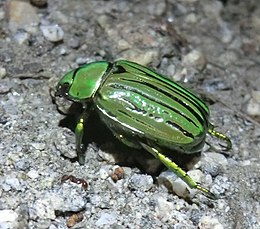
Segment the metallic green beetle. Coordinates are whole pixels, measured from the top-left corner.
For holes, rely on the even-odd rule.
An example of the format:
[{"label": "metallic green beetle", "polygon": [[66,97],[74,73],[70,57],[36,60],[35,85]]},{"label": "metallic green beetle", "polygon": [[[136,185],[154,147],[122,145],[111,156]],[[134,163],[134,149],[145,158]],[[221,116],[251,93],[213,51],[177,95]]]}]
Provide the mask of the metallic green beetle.
[{"label": "metallic green beetle", "polygon": [[145,67],[136,63],[124,60],[119,60],[114,63],[110,63],[105,61],[100,61],[87,64],[69,72],[60,80],[56,88],[55,96],[61,96],[75,102],[83,104],[84,112],[80,118],[75,130],[76,140],[76,150],[80,164],[84,164],[84,153],[82,149],[82,139],[85,126],[85,121],[92,110],[96,109],[99,114],[101,119],[119,140],[130,147],[139,148],[143,148],[152,154],[184,181],[188,184],[190,188],[195,188],[201,191],[210,198],[215,199],[215,195],[208,190],[197,183],[185,172],[169,158],[164,155],[165,152],[174,151],[189,154],[195,153],[200,151],[205,144],[206,132],[226,142],[226,150],[229,150],[232,146],[230,139],[225,135],[215,131],[213,125],[209,123],[209,110],[205,103],[195,95],[187,89],[180,85]]}]

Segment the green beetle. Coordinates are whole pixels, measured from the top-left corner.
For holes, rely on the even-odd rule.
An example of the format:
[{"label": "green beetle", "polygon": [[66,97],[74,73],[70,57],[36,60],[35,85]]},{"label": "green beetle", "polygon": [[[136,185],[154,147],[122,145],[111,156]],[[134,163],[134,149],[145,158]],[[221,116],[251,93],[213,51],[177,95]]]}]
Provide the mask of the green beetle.
[{"label": "green beetle", "polygon": [[119,140],[128,146],[136,148],[143,148],[152,154],[184,181],[187,183],[190,188],[195,188],[201,191],[210,198],[215,199],[215,195],[205,188],[196,183],[191,177],[169,158],[165,156],[165,152],[177,151],[181,153],[192,154],[201,151],[205,143],[206,133],[226,141],[226,150],[231,149],[232,145],[230,140],[227,136],[213,130],[214,126],[209,121],[209,110],[206,104],[189,90],[178,84],[147,68],[136,63],[124,60],[120,60],[113,63],[102,61],[93,62],[83,65],[78,68],[67,73],[59,82],[56,88],[55,96],[59,96],[64,97],[74,102],[82,103],[84,111],[78,122],[75,130],[76,140],[76,147],[79,163],[84,165],[84,153],[82,149],[82,139],[85,126],[85,121],[92,110],[96,109],[101,119]]}]

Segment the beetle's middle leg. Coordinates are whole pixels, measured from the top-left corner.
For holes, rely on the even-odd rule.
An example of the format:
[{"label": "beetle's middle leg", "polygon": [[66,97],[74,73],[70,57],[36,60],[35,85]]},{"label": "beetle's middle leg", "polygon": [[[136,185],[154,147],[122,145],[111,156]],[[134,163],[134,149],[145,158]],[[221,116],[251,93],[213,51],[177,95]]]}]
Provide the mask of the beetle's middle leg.
[{"label": "beetle's middle leg", "polygon": [[162,154],[156,149],[146,144],[142,143],[140,143],[143,147],[145,149],[152,154],[158,159],[168,168],[184,181],[190,188],[194,188],[199,190],[203,192],[204,195],[212,199],[217,199],[217,197],[207,189],[201,186],[196,182],[183,170],[175,163],[170,159],[164,155]]}]

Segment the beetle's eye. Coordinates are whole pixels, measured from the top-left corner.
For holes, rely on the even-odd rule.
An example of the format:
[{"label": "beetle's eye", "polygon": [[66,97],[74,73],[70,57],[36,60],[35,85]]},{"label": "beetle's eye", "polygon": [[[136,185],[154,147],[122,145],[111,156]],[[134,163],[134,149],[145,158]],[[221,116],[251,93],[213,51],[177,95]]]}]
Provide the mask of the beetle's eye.
[{"label": "beetle's eye", "polygon": [[63,83],[65,84],[58,85],[57,90],[56,88],[55,96],[64,96],[64,97],[68,95],[68,92],[70,88],[70,84],[68,83]]}]

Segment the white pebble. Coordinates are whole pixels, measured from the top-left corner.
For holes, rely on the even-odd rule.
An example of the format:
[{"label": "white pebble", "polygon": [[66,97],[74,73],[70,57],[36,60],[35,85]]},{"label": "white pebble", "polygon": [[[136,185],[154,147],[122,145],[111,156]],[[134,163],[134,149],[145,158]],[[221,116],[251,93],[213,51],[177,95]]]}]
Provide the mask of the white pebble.
[{"label": "white pebble", "polygon": [[116,213],[110,213],[112,214],[105,213],[104,212],[98,220],[97,219],[96,226],[109,225],[114,224],[116,221],[117,216]]},{"label": "white pebble", "polygon": [[156,200],[156,204],[155,208],[156,216],[164,221],[164,219],[169,219],[170,215],[171,217],[172,212],[174,209],[174,203],[172,202],[167,201],[166,198],[159,196]]},{"label": "white pebble", "polygon": [[2,67],[0,67],[0,79],[5,77],[6,75],[6,69]]},{"label": "white pebble", "polygon": [[169,189],[175,193],[180,197],[187,197],[189,193],[186,183],[180,178],[176,175],[170,170],[168,170],[161,173],[158,179],[159,184],[163,184],[164,185]]},{"label": "white pebble", "polygon": [[104,180],[108,178],[109,176],[109,169],[104,167],[101,167],[99,171],[100,177],[100,178]]},{"label": "white pebble", "polygon": [[27,32],[19,32],[15,34],[14,38],[19,45],[25,44],[27,41],[28,43],[29,35]]},{"label": "white pebble", "polygon": [[35,179],[39,177],[38,171],[34,170],[30,170],[27,174],[29,178],[30,177],[31,179]]},{"label": "white pebble", "polygon": [[252,98],[249,100],[246,111],[248,115],[253,116],[260,116],[260,91],[253,91],[251,95]]},{"label": "white pebble", "polygon": [[11,210],[1,210],[0,213],[0,223],[7,222],[12,222],[16,221],[17,217],[18,219],[18,215],[15,211]]},{"label": "white pebble", "polygon": [[153,185],[153,180],[152,176],[148,175],[140,174],[135,174],[130,178],[128,186],[131,190],[136,190],[145,192],[151,189]]},{"label": "white pebble", "polygon": [[52,42],[57,42],[63,40],[64,34],[64,32],[60,26],[56,25],[43,25],[45,26],[41,26],[40,28],[43,34],[46,39]]},{"label": "white pebble", "polygon": [[194,67],[199,70],[203,70],[206,66],[207,64],[207,60],[204,54],[197,50],[194,50],[192,51],[183,57],[183,63],[185,66]]},{"label": "white pebble", "polygon": [[209,216],[203,216],[200,220],[199,224],[199,228],[202,229],[222,229],[224,228],[222,224],[219,222],[217,218],[213,218]]}]

